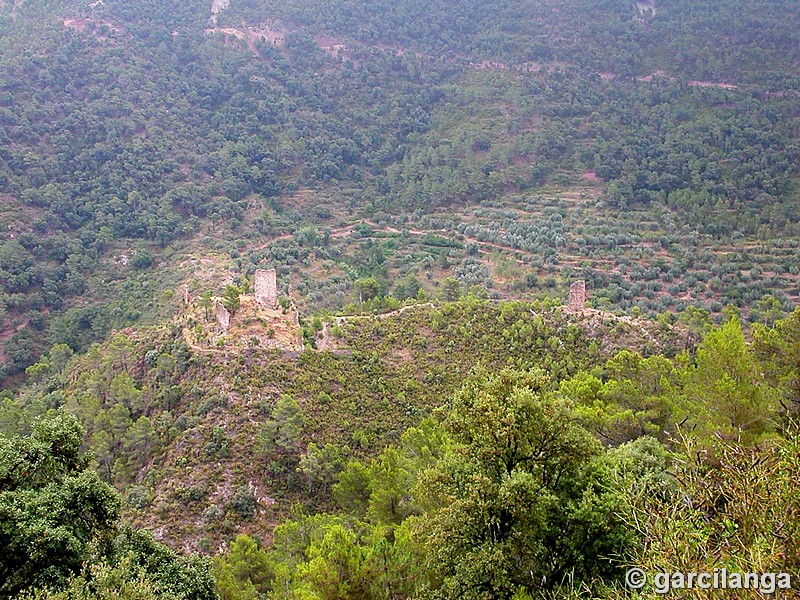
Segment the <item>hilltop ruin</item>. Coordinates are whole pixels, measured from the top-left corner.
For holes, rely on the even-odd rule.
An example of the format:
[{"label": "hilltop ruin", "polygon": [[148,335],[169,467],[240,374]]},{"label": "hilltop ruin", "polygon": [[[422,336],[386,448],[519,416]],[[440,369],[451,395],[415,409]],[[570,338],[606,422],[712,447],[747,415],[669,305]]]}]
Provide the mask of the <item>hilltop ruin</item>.
[{"label": "hilltop ruin", "polygon": [[254,293],[255,299],[260,305],[270,310],[275,310],[277,307],[277,275],[275,269],[265,270],[260,269],[255,271]]},{"label": "hilltop ruin", "polygon": [[214,302],[214,312],[216,321],[218,325],[219,325],[223,332],[225,332],[229,329],[231,316],[229,312],[218,298]]},{"label": "hilltop ruin", "polygon": [[184,321],[184,337],[189,345],[197,350],[218,351],[229,349],[259,348],[289,351],[300,351],[304,347],[297,309],[292,302],[285,309],[278,306],[277,274],[275,269],[266,270],[258,269],[255,274],[253,293],[239,295],[239,304],[235,312],[229,311],[223,303],[221,297],[212,297],[209,301],[208,294],[204,296],[191,293],[188,286],[183,286],[182,292],[184,308],[180,318]]},{"label": "hilltop ruin", "polygon": [[585,282],[584,280],[578,280],[571,285],[569,293],[567,310],[570,312],[584,312],[587,299],[587,294]]}]

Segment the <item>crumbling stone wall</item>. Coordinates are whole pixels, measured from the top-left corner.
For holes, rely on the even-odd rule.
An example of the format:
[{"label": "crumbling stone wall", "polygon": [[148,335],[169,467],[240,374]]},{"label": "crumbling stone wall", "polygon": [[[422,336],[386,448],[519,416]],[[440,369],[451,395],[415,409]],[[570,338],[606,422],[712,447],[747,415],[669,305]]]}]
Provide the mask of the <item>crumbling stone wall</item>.
[{"label": "crumbling stone wall", "polygon": [[571,286],[569,293],[568,306],[570,311],[580,312],[584,310],[584,306],[587,299],[587,295],[585,281],[579,280],[574,282]]},{"label": "crumbling stone wall", "polygon": [[214,304],[214,309],[216,321],[223,331],[227,331],[230,326],[230,322],[231,316],[229,312],[222,303],[217,299]]},{"label": "crumbling stone wall", "polygon": [[260,269],[255,272],[255,281],[254,288],[255,298],[258,303],[267,309],[274,310],[277,308],[277,282],[275,269],[265,270]]}]

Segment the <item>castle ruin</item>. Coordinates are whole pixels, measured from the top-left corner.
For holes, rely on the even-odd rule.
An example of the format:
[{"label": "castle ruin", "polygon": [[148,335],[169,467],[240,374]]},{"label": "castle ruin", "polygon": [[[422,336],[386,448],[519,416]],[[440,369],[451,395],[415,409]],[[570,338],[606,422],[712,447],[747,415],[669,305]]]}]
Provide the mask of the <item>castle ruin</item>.
[{"label": "castle ruin", "polygon": [[277,281],[275,269],[265,270],[260,269],[255,271],[255,277],[254,292],[256,301],[262,306],[270,310],[275,310],[277,307]]},{"label": "castle ruin", "polygon": [[569,310],[573,312],[582,312],[585,307],[585,303],[587,299],[586,285],[584,280],[578,280],[571,285],[569,293],[568,306]]},{"label": "castle ruin", "polygon": [[231,316],[229,312],[225,307],[220,300],[216,299],[214,303],[214,311],[216,320],[218,324],[224,332],[227,331],[230,326],[230,322]]}]

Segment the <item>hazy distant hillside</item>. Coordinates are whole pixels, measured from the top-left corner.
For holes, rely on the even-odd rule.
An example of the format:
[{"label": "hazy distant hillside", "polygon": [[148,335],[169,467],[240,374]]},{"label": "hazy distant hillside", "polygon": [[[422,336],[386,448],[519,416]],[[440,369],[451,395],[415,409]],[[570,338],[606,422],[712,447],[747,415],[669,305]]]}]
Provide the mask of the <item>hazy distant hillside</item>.
[{"label": "hazy distant hillside", "polygon": [[[196,274],[180,268],[188,256],[213,265],[212,274],[249,273],[257,266],[280,266],[282,285],[305,310],[338,309],[357,298],[358,281],[375,279],[378,298],[414,296],[419,288],[435,295],[447,275],[505,298],[557,292],[578,276],[589,279],[594,298],[608,306],[656,313],[695,304],[717,314],[726,303],[786,311],[798,300],[797,81],[798,8],[793,2],[719,3],[540,2],[528,3],[293,2],[167,3],[46,3],[31,1],[2,3],[0,35],[0,178],[2,242],[0,249],[0,324],[5,375],[18,373],[56,342],[78,349],[129,323],[158,321],[169,309],[169,293]],[[353,233],[347,227],[364,217],[385,230]]]},{"label": "hazy distant hillside", "polygon": [[288,2],[233,0],[220,17],[222,23],[253,22],[281,22],[316,33],[337,33],[366,44],[405,48],[442,56],[521,61],[562,61],[601,70],[633,75],[648,74],[660,68],[689,79],[729,78],[744,81],[769,77],[761,67],[766,60],[774,74],[794,76],[793,66],[798,61],[797,26],[800,13],[796,4],[788,1],[762,1],[743,4],[731,1],[700,3],[681,0],[633,2],[624,0],[555,2],[547,0],[520,4],[503,0],[477,3],[463,1],[449,2],[376,1],[368,3],[299,1]]}]

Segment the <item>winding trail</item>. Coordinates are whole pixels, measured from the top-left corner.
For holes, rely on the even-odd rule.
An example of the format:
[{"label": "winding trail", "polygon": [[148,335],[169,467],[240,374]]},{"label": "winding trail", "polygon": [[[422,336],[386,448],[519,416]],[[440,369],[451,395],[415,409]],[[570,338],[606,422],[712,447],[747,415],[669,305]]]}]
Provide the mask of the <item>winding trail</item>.
[{"label": "winding trail", "polygon": [[[404,313],[409,310],[425,307],[435,308],[435,304],[431,302],[415,304],[405,306],[389,312],[370,315],[362,315],[340,316],[334,317],[333,326],[339,326],[349,321],[353,321],[369,319],[377,319],[381,320]],[[333,339],[329,329],[329,323],[325,322],[321,331],[321,336],[317,342],[317,350],[321,352],[324,351],[332,351],[336,350],[337,344]]]},{"label": "winding trail", "polygon": [[[529,251],[508,245],[480,240],[480,239],[462,234],[453,235],[452,230],[442,229],[423,230],[415,229],[400,229],[386,225],[381,225],[369,220],[362,220],[356,223],[338,227],[331,230],[330,239],[344,239],[359,225],[365,224],[369,226],[376,232],[398,234],[407,233],[414,236],[438,235],[450,241],[461,243],[473,242],[482,248],[480,252],[489,253],[485,248],[489,248],[527,255],[531,255]],[[294,234],[287,233],[272,238],[248,249],[252,250],[261,250],[279,241],[293,238]],[[525,262],[517,258],[518,264],[525,264]]]}]

